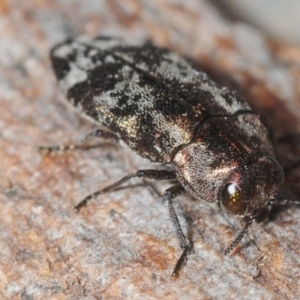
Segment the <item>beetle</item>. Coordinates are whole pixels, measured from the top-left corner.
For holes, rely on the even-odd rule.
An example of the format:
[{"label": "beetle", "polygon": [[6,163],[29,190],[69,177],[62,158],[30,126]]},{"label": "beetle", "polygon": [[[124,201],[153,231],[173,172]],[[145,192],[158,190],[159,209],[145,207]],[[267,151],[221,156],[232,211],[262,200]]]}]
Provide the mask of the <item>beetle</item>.
[{"label": "beetle", "polygon": [[109,192],[134,177],[158,180],[176,180],[176,183],[165,191],[164,196],[179,242],[183,252],[174,269],[173,276],[177,274],[186,261],[191,249],[191,243],[184,235],[172,203],[174,198],[182,194],[188,194],[197,199],[216,203],[223,209],[244,221],[244,227],[224,253],[228,254],[241,240],[253,222],[258,220],[270,210],[272,206],[288,204],[288,200],[279,198],[280,187],[283,181],[283,171],[275,156],[274,147],[269,128],[259,115],[255,114],[247,103],[236,94],[226,88],[217,86],[205,73],[172,51],[158,47],[149,42],[143,43],[126,41],[121,38],[103,36],[92,38],[83,36],[75,39],[69,39],[55,46],[51,52],[51,62],[58,81],[70,104],[87,117],[102,127],[89,134],[85,140],[91,137],[98,137],[113,141],[122,141],[139,155],[151,161],[171,166],[173,170],[140,170],[88,196],[75,206],[76,211],[101,194]]}]

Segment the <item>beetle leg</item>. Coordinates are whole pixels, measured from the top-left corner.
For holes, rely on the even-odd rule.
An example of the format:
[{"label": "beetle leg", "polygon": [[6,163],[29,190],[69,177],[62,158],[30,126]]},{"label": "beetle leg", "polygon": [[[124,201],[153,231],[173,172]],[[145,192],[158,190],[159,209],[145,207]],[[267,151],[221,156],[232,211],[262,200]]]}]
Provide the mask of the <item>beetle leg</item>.
[{"label": "beetle leg", "polygon": [[250,218],[252,219],[247,219],[243,229],[242,230],[231,244],[225,249],[224,254],[224,255],[228,255],[241,241],[242,239],[248,231],[249,227],[251,226],[254,221],[254,219]]},{"label": "beetle leg", "polygon": [[90,140],[95,137],[104,139],[105,140],[115,143],[119,141],[119,138],[114,134],[108,131],[102,130],[103,129],[98,129],[88,134],[80,143],[76,144],[63,145],[44,147],[46,146],[39,146],[38,149],[40,151],[48,154],[49,153],[53,153],[60,154],[71,151],[81,148],[84,149]]},{"label": "beetle leg", "polygon": [[89,195],[76,205],[74,206],[74,210],[77,212],[84,206],[89,202],[97,197],[102,194],[110,192],[117,188],[119,186],[128,181],[132,178],[140,178],[158,180],[169,180],[176,179],[176,175],[174,171],[160,170],[148,169],[150,170],[140,170],[135,173],[130,174],[122,178],[118,181],[112,184],[107,186],[104,188]]},{"label": "beetle leg", "polygon": [[180,247],[182,248],[183,252],[181,256],[178,260],[173,271],[172,276],[178,277],[179,273],[181,269],[186,263],[189,255],[192,248],[192,246],[188,239],[185,236],[181,228],[177,215],[173,206],[172,200],[176,197],[178,196],[186,193],[185,189],[179,184],[176,184],[170,188],[165,191],[165,197],[164,199],[167,203],[167,205],[170,217],[172,222],[175,229],[176,234],[179,241]]}]

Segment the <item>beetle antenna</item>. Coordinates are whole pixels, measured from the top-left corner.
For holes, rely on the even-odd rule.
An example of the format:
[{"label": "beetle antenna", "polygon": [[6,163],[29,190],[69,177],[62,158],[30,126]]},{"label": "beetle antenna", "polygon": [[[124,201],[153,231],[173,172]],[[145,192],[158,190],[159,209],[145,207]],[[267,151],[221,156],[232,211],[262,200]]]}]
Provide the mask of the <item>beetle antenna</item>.
[{"label": "beetle antenna", "polygon": [[271,201],[271,205],[274,206],[284,206],[289,205],[300,206],[300,201],[296,200],[286,199],[279,199],[281,200]]},{"label": "beetle antenna", "polygon": [[244,236],[247,232],[250,226],[253,223],[254,219],[252,218],[250,218],[246,220],[246,223],[243,229],[236,238],[227,248],[224,252],[224,255],[226,255],[230,253],[240,242]]}]

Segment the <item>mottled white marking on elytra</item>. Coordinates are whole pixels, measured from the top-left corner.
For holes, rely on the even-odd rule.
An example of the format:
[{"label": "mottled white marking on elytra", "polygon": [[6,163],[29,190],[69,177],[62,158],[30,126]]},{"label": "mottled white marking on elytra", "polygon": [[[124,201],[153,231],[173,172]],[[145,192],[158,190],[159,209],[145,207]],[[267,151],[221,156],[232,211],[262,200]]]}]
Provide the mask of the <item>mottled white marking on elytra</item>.
[{"label": "mottled white marking on elytra", "polygon": [[108,108],[111,108],[116,107],[117,102],[118,104],[118,99],[116,97],[112,97],[111,94],[110,90],[109,92],[102,93],[100,96],[94,96],[94,100],[96,105],[100,106],[104,106]]},{"label": "mottled white marking on elytra", "polygon": [[110,50],[115,47],[119,47],[120,45],[124,45],[139,46],[140,44],[139,42],[134,40],[129,42],[130,41],[125,42],[123,39],[119,38],[109,39],[110,38],[104,39],[94,39],[88,36],[79,36],[77,39],[78,42],[82,44],[85,44],[103,51]]},{"label": "mottled white marking on elytra", "polygon": [[91,57],[92,57],[98,54],[98,50],[97,49],[93,49],[89,51],[88,56]]},{"label": "mottled white marking on elytra", "polygon": [[57,57],[61,58],[65,58],[69,56],[69,55],[73,53],[73,51],[72,47],[69,46],[71,45],[63,45],[59,47],[54,51],[54,55]]},{"label": "mottled white marking on elytra", "polygon": [[104,62],[107,63],[114,63],[115,61],[114,57],[111,55],[107,55],[105,58]]},{"label": "mottled white marking on elytra", "polygon": [[100,61],[96,62],[96,63],[91,60],[91,58],[86,56],[81,53],[77,55],[77,66],[81,69],[85,70],[86,71],[93,69],[97,66],[101,65],[102,63]]},{"label": "mottled white marking on elytra", "polygon": [[216,86],[213,86],[209,83],[205,83],[201,84],[201,89],[208,92],[212,95],[219,105],[227,111],[231,113],[238,110],[247,109],[249,105],[245,105],[245,103],[237,100],[236,98],[232,98],[232,103],[228,103],[226,99],[222,96],[222,91],[221,89],[217,89]]},{"label": "mottled white marking on elytra", "polygon": [[81,82],[84,82],[87,78],[87,72],[78,67],[78,64],[72,63],[70,63],[70,70],[65,77],[61,81],[61,87],[64,92],[68,92],[69,89],[77,84]]}]

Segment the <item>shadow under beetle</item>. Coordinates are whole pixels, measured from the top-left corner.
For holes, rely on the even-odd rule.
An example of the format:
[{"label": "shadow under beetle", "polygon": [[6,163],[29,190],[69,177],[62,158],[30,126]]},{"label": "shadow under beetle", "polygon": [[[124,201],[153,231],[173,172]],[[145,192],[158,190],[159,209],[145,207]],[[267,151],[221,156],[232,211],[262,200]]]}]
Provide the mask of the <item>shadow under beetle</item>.
[{"label": "shadow under beetle", "polygon": [[[99,129],[89,134],[84,141],[93,136],[115,141],[121,140],[139,155],[151,161],[173,166],[173,170],[140,170],[133,174],[128,175],[111,185],[88,196],[75,206],[76,212],[98,195],[108,192],[134,177],[158,180],[177,180],[177,183],[166,190],[164,196],[181,247],[183,252],[172,273],[176,276],[186,261],[191,249],[191,244],[183,233],[172,203],[173,199],[179,195],[188,193],[197,199],[213,202],[244,221],[244,227],[224,253],[228,254],[241,240],[252,223],[268,212],[275,205],[298,204],[293,201],[279,198],[279,192],[283,179],[283,171],[276,158],[268,127],[237,94],[225,88],[220,88],[202,71],[190,65],[187,61],[171,51],[157,47],[150,43],[125,42],[122,38],[99,37],[92,39],[88,37],[80,37],[76,39],[70,39],[54,47],[51,52],[51,60],[57,78],[70,104],[83,114],[106,129]],[[79,146],[67,146],[57,148],[49,146],[48,150],[64,150],[74,148]]]}]

